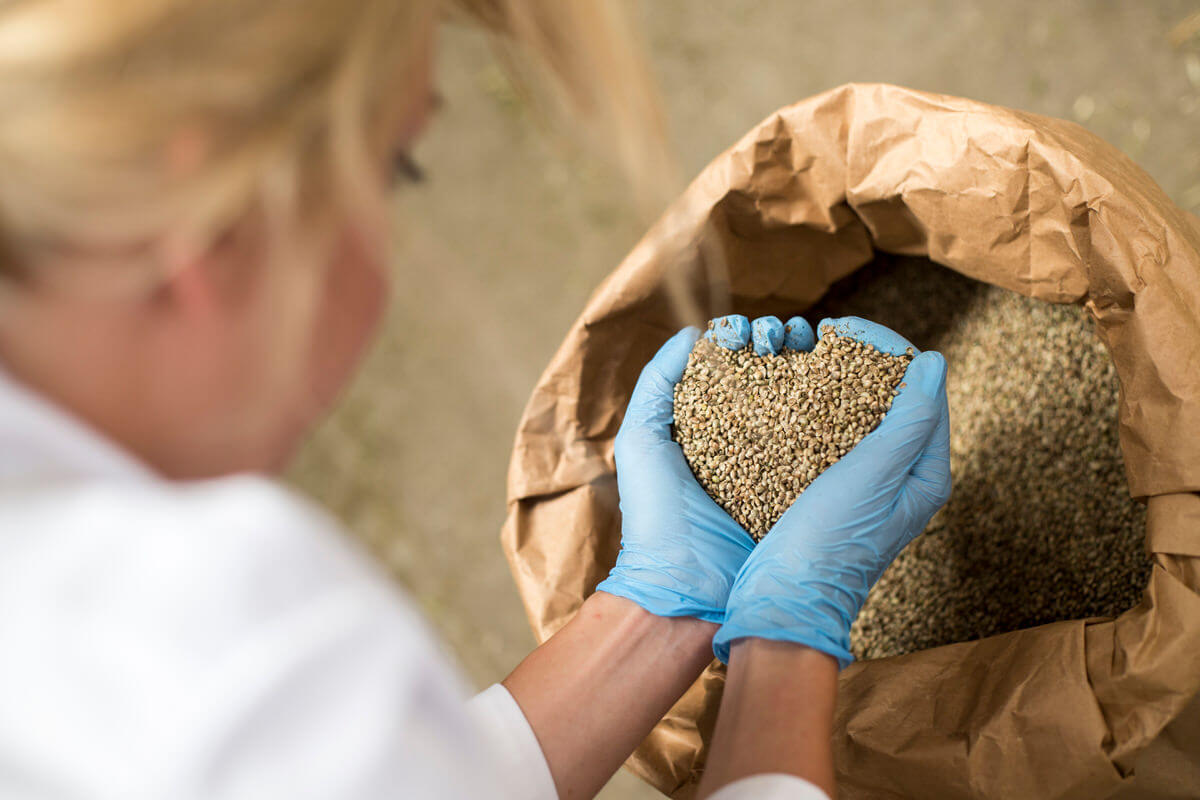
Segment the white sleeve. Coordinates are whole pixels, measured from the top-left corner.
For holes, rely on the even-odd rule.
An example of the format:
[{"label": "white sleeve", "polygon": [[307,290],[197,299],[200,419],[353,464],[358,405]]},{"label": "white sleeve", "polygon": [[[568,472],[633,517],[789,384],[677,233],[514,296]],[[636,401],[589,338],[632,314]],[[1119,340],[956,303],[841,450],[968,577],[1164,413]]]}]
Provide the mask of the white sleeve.
[{"label": "white sleeve", "polygon": [[[0,796],[42,800],[147,800],[168,797],[178,800],[387,800],[391,798],[522,798],[530,777],[517,774],[535,764],[529,740],[495,756],[467,709],[465,686],[417,614],[324,515],[264,480],[242,478],[184,487],[98,487],[0,498],[0,720]],[[521,742],[519,721],[493,692],[491,720]]]},{"label": "white sleeve", "polygon": [[[507,785],[514,788],[515,796],[532,800],[558,800],[551,774],[536,736],[519,706],[504,686],[495,684],[472,699],[469,704],[471,712],[488,741],[492,753],[503,761]],[[727,785],[712,796],[709,800],[830,800],[825,792],[807,780],[789,774],[774,773],[751,776]]]},{"label": "white sleeve", "polygon": [[[507,785],[513,788],[515,796],[532,800],[558,800],[551,774],[536,736],[519,706],[504,686],[495,684],[472,699],[469,704],[470,710],[489,743],[491,752],[503,762]],[[825,792],[807,780],[788,774],[773,773],[751,776],[727,785],[711,796],[710,800],[830,800]]]},{"label": "white sleeve", "polygon": [[504,686],[495,684],[471,700],[468,708],[498,761],[515,796],[532,800],[557,800],[558,795],[548,765],[534,733],[519,705]]},{"label": "white sleeve", "polygon": [[792,775],[771,773],[753,776],[736,781],[725,786],[711,796],[709,800],[830,800],[825,792],[807,780]]}]

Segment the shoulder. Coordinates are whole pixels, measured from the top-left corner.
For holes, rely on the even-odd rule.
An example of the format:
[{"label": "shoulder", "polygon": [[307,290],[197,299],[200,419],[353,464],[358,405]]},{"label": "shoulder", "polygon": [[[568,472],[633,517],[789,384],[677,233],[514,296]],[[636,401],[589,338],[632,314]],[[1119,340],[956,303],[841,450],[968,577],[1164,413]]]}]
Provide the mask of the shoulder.
[{"label": "shoulder", "polygon": [[30,580],[61,581],[119,589],[123,580],[142,584],[154,575],[174,581],[172,595],[216,577],[228,588],[245,579],[267,590],[280,581],[259,582],[266,574],[287,575],[292,586],[301,580],[326,582],[369,571],[366,560],[344,539],[335,522],[306,500],[267,479],[247,476],[193,483],[89,483],[0,494],[0,563],[27,570]]},{"label": "shoulder", "polygon": [[248,476],[193,483],[87,484],[25,492],[17,496],[0,494],[0,614],[24,613],[57,616],[55,623],[68,631],[87,625],[121,626],[148,637],[170,634],[175,639],[206,632],[227,642],[207,641],[204,645],[231,644],[238,636],[260,634],[259,628],[339,603],[373,615],[384,614],[392,625],[419,626],[401,595],[330,517],[313,504],[270,480]]},{"label": "shoulder", "polygon": [[110,539],[162,538],[178,539],[201,530],[216,535],[239,532],[260,535],[296,535],[336,529],[336,524],[309,502],[275,482],[262,477],[246,475],[213,480],[175,483],[162,481],[132,482],[89,481],[0,491],[0,520],[6,521],[5,533],[23,533],[28,525],[62,536],[82,532]]},{"label": "shoulder", "polygon": [[[464,691],[428,629],[407,601],[322,511],[268,480],[247,477],[187,485],[94,485],[0,496],[0,652],[0,706],[14,713],[0,715],[0,761],[43,765],[54,774],[115,796],[175,796],[194,779],[206,781],[212,797],[239,796],[238,786],[270,786],[274,797],[322,786],[313,796],[372,796],[343,789],[394,782],[405,752],[420,751],[419,733],[425,716],[454,715]],[[459,720],[444,738],[465,735]]]}]

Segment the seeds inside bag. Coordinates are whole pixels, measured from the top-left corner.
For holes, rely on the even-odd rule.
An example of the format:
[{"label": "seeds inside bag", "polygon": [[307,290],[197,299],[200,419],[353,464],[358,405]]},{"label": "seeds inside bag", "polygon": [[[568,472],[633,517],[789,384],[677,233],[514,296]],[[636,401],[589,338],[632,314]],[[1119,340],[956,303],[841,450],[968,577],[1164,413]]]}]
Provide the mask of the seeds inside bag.
[{"label": "seeds inside bag", "polygon": [[966,278],[922,259],[885,258],[837,283],[809,316],[860,315],[898,331],[922,350],[937,350],[947,358],[953,488],[949,503],[899,556],[874,587],[851,632],[852,651],[862,659],[897,655],[1061,620],[1116,616],[1137,603],[1149,578],[1150,560],[1144,552],[1145,508],[1129,497],[1118,435],[1118,383],[1112,360],[1083,307],[1051,304]]}]

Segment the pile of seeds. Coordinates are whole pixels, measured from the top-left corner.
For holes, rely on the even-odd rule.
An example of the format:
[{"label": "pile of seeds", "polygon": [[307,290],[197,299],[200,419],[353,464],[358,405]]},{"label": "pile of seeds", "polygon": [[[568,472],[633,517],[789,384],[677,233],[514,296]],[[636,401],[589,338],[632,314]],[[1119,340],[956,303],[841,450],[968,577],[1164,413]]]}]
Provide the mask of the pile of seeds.
[{"label": "pile of seeds", "polygon": [[[941,351],[949,363],[947,390],[951,416],[951,468],[955,485],[949,502],[885,572],[871,592],[851,632],[851,648],[858,659],[882,658],[1061,620],[1118,615],[1138,603],[1152,564],[1143,549],[1145,507],[1130,500],[1119,447],[1117,419],[1118,383],[1111,360],[1082,308],[1044,303],[959,276],[922,259],[885,257],[835,285],[818,306],[804,312],[809,320],[855,314],[893,328],[920,348]],[[809,358],[796,353],[757,357],[749,349],[733,352],[699,341],[676,393],[676,436],[703,487],[758,540],[817,474],[839,458],[883,417],[908,358],[891,359],[850,340],[825,337]]]},{"label": "pile of seeds", "polygon": [[890,356],[858,341],[827,332],[809,354],[785,349],[777,355],[756,355],[750,346],[734,352],[701,338],[694,347],[686,370],[675,391],[675,434],[696,477],[706,492],[758,541],[809,484],[879,424],[890,405],[912,355]]},{"label": "pile of seeds", "polygon": [[884,259],[838,283],[818,307],[805,312],[809,319],[855,314],[894,328],[921,349],[939,349],[950,364],[947,387],[951,416],[951,469],[955,481],[951,500],[921,535],[903,551],[873,589],[850,635],[857,658],[887,657],[1059,620],[1118,615],[1138,602],[1151,565],[1143,550],[1144,507],[1129,498],[1118,442],[1117,415],[1118,384],[1112,363],[1083,308],[1048,304],[962,277],[922,259]]}]

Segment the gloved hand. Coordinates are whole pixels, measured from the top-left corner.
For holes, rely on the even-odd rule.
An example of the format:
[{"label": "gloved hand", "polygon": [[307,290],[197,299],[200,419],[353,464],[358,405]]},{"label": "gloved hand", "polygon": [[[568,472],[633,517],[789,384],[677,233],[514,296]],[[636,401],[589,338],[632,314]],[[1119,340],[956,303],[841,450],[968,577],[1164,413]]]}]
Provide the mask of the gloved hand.
[{"label": "gloved hand", "polygon": [[[948,500],[951,487],[949,464],[949,418],[945,388],[946,364],[938,352],[917,354],[905,373],[904,384],[880,425],[810,485],[776,523],[746,561],[730,594],[725,621],[714,639],[714,653],[727,663],[731,644],[737,639],[756,637],[803,644],[834,656],[842,667],[850,663],[849,630],[873,584],[902,548],[924,528],[934,513]],[[890,329],[855,317],[821,320],[819,332],[829,325],[840,335],[849,336],[896,356],[912,345]]]},{"label": "gloved hand", "polygon": [[[658,616],[690,616],[713,622],[723,621],[729,592],[736,575],[754,546],[752,538],[697,484],[680,447],[671,437],[674,388],[682,376],[699,331],[687,327],[667,341],[640,374],[614,445],[622,523],[621,549],[615,567],[596,589],[627,598]],[[740,343],[745,346],[748,326]]]}]

